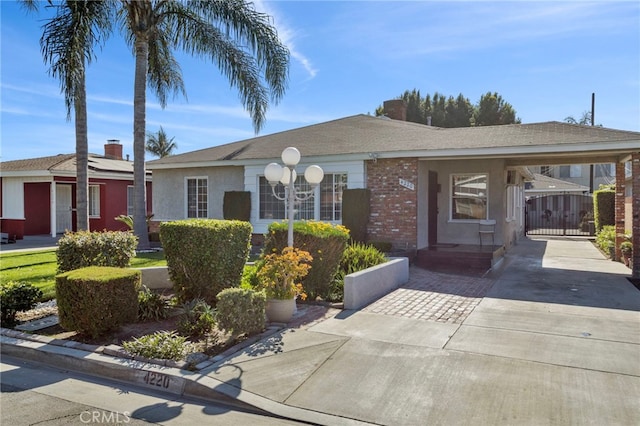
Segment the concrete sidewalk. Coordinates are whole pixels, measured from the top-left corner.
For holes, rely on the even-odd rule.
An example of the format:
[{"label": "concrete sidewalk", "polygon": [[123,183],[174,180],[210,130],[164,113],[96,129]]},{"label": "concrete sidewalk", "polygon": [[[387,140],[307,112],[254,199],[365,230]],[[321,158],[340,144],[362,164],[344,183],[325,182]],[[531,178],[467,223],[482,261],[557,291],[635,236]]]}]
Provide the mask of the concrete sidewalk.
[{"label": "concrete sidewalk", "polygon": [[[359,311],[339,311],[335,316],[310,325],[283,329],[196,373],[166,368],[158,370],[183,381],[176,392],[208,397],[222,395],[280,416],[318,424],[356,424],[367,423],[391,425],[440,424],[598,424],[636,425],[640,416],[640,293],[626,278],[630,271],[620,263],[608,261],[589,241],[550,240],[524,240],[509,252],[501,270],[483,278],[469,278],[412,269],[410,283]],[[68,349],[68,365],[100,363],[100,372],[117,371],[122,380],[139,380],[141,366],[132,361],[112,360]],[[50,345],[28,344],[3,338],[2,352],[25,350],[43,352],[42,359],[52,360]]]},{"label": "concrete sidewalk", "polygon": [[[417,319],[393,309],[398,294],[416,286],[411,284],[389,295],[388,313],[379,305],[377,314],[371,309],[354,312],[345,311],[306,330],[286,330],[268,341],[259,343],[208,369],[207,374],[225,382],[233,381],[243,390],[286,405],[372,423],[389,425],[444,424],[636,424],[640,418],[640,292],[626,280],[629,270],[619,263],[608,261],[587,241],[525,240],[511,251],[503,270],[493,278],[493,286],[462,322]],[[452,287],[450,295],[441,287],[441,303],[448,303],[454,317],[456,303],[461,306],[477,295],[472,291],[486,286],[486,278],[463,289]],[[435,301],[432,309],[442,309]]]}]

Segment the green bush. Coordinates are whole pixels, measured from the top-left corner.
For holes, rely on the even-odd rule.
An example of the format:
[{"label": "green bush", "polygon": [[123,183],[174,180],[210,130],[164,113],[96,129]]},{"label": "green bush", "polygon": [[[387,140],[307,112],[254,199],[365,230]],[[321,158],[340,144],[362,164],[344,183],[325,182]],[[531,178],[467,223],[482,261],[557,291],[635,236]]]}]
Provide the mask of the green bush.
[{"label": "green bush", "polygon": [[155,321],[167,318],[168,314],[168,301],[161,296],[160,294],[152,292],[148,287],[145,286],[138,292],[138,320],[143,321],[153,320]]},{"label": "green bush", "polygon": [[345,250],[337,273],[333,282],[333,286],[331,294],[331,300],[335,301],[342,300],[344,296],[344,277],[350,274],[384,263],[388,260],[385,255],[373,246],[360,243],[351,243]]},{"label": "green bush", "polygon": [[132,355],[142,356],[148,358],[178,360],[182,359],[185,355],[187,346],[185,337],[177,335],[175,331],[159,331],[152,334],[143,336],[122,343],[124,350]]},{"label": "green bush", "polygon": [[611,249],[615,247],[615,236],[616,234],[614,225],[605,225],[596,235],[595,241],[598,246],[601,250],[607,254],[609,254]]},{"label": "green bush", "polygon": [[604,226],[611,225],[615,225],[615,191],[608,189],[602,189],[593,192],[594,213],[594,217],[596,232],[597,235]]},{"label": "green bush", "polygon": [[214,327],[216,323],[215,318],[215,310],[202,299],[196,299],[183,304],[181,314],[177,326],[179,334],[180,333],[187,336],[202,336],[211,331]]},{"label": "green bush", "polygon": [[35,306],[37,301],[42,295],[42,291],[31,284],[19,282],[8,282],[0,284],[0,324],[10,327],[16,324],[16,316],[17,312],[31,309]]},{"label": "green bush", "polygon": [[[311,270],[302,282],[305,291],[311,300],[328,298],[331,288],[331,284],[336,273],[349,238],[349,232],[345,227],[324,222],[304,221],[294,222],[294,244],[295,248],[306,251],[312,256]],[[270,225],[268,234],[265,240],[263,254],[267,255],[276,252],[281,253],[287,245],[287,234],[288,226],[286,221],[282,222],[275,222]],[[262,260],[258,260],[258,266]]]},{"label": "green bush", "polygon": [[244,266],[249,254],[252,229],[250,223],[242,221],[229,221],[206,219],[193,219],[170,222],[165,222],[160,225],[160,235],[167,263],[169,275],[176,295],[182,302],[202,297],[208,304],[215,305],[217,294],[224,289],[239,286]]},{"label": "green bush", "polygon": [[77,331],[95,338],[111,330],[116,329],[121,325],[135,321],[138,313],[138,293],[141,283],[141,271],[134,269],[127,269],[110,267],[92,266],[62,273],[56,276],[56,289],[59,320],[60,324],[63,328]]},{"label": "green bush", "polygon": [[59,273],[82,268],[89,266],[128,267],[131,260],[135,255],[135,249],[137,245],[137,237],[130,232],[112,231],[98,232],[81,231],[77,232],[67,232],[58,240],[57,260]]},{"label": "green bush", "polygon": [[258,289],[259,283],[257,276],[257,268],[255,264],[246,264],[243,270],[241,281],[240,288],[247,289]]},{"label": "green bush", "polygon": [[218,327],[235,335],[248,334],[252,334],[262,331],[265,327],[265,314],[266,298],[264,292],[261,292],[239,288],[231,288],[224,290],[218,294],[218,303],[216,307],[217,314],[216,315]]}]

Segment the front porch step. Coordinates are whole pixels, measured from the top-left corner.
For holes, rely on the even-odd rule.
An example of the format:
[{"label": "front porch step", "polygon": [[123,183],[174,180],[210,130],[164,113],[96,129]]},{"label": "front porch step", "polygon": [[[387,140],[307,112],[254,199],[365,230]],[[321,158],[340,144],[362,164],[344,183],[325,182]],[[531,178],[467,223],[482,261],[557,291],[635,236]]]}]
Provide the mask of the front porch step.
[{"label": "front porch step", "polygon": [[441,271],[457,271],[461,273],[470,272],[475,274],[488,271],[501,259],[504,254],[504,248],[498,246],[492,247],[488,247],[457,245],[442,247],[431,247],[418,250],[415,260],[415,265],[428,270]]}]

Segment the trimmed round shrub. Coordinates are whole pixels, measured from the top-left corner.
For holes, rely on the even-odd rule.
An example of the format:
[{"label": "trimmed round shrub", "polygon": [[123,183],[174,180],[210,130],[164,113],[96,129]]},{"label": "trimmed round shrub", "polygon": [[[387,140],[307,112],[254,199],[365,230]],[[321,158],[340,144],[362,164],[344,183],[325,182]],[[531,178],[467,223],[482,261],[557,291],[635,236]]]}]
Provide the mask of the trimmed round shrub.
[{"label": "trimmed round shrub", "polygon": [[239,287],[245,263],[249,255],[252,227],[250,223],[236,220],[192,219],[161,223],[160,228],[160,235],[170,276],[175,294],[181,302],[201,298],[211,305],[216,305],[216,295],[226,288]]},{"label": "trimmed round shrub", "polygon": [[[325,222],[305,221],[294,222],[294,247],[308,252],[312,257],[311,269],[302,282],[305,291],[311,301],[320,298],[326,300],[329,296],[331,289],[331,284],[337,271],[349,238],[349,232],[345,227]],[[275,222],[270,225],[268,234],[265,240],[263,254],[267,255],[276,252],[281,253],[287,244],[288,223],[284,222]],[[260,260],[257,264],[259,269]]]},{"label": "trimmed round shrub", "polygon": [[265,327],[265,315],[266,297],[264,292],[240,288],[232,288],[224,290],[218,294],[218,303],[216,307],[218,327],[235,335],[248,334],[252,334],[262,331]]},{"label": "trimmed round shrub", "polygon": [[59,239],[57,253],[58,272],[64,272],[91,266],[103,266],[123,268],[130,266],[131,258],[135,257],[135,251],[138,239],[132,232],[114,231],[95,232],[89,231],[79,231],[77,232],[67,232]]},{"label": "trimmed round shrub", "polygon": [[66,329],[77,331],[95,338],[126,323],[135,322],[138,314],[138,292],[141,286],[141,271],[134,269],[94,266],[62,273],[56,276],[56,294],[60,326]]},{"label": "trimmed round shrub", "polygon": [[608,189],[602,189],[593,192],[594,214],[596,233],[598,233],[602,230],[604,226],[611,225],[615,225],[615,191]]}]

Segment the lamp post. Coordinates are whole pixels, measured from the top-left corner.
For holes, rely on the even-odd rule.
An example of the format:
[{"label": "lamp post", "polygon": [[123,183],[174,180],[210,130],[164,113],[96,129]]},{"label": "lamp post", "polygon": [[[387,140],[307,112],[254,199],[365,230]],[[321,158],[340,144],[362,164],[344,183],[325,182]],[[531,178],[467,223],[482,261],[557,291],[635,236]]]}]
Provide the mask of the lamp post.
[{"label": "lamp post", "polygon": [[[311,187],[311,191],[297,191],[294,185],[297,175],[294,167],[299,163],[301,156],[299,150],[294,147],[289,147],[282,151],[281,157],[284,167],[276,163],[270,163],[265,167],[264,174],[272,188],[273,195],[279,200],[286,201],[288,225],[288,246],[293,248],[293,227],[294,205],[295,201],[304,201],[312,197],[316,186],[321,182],[324,176],[324,172],[321,167],[314,165],[308,166],[305,171],[304,176]],[[276,192],[275,188],[279,181],[285,186],[285,193],[284,197],[279,196]]]}]

